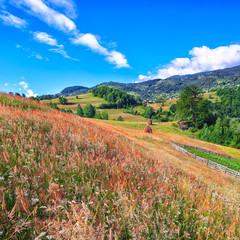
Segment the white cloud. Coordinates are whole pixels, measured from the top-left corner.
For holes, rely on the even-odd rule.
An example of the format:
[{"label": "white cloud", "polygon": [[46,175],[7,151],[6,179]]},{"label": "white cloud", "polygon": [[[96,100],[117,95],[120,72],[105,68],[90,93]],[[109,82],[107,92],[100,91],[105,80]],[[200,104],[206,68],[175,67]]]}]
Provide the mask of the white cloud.
[{"label": "white cloud", "polygon": [[34,96],[32,97],[37,97],[38,95],[39,94],[34,94],[32,90],[30,89],[28,89],[26,94],[26,98],[27,96],[28,98]]},{"label": "white cloud", "polygon": [[37,17],[48,24],[55,27],[56,28],[65,32],[72,32],[76,31],[76,26],[74,22],[63,14],[49,7],[41,0],[20,0],[22,1],[16,0],[10,0],[13,5],[21,8],[30,14],[36,17]]},{"label": "white cloud", "polygon": [[60,54],[65,58],[67,58],[75,61],[79,61],[80,60],[71,57],[67,54],[65,50],[57,48],[55,49],[49,49],[49,51]]},{"label": "white cloud", "polygon": [[[31,96],[37,97],[38,95],[39,94],[34,94],[32,90],[30,89],[29,88],[28,83],[24,81],[21,81],[18,85],[22,86],[23,88],[26,92],[26,97],[33,97]],[[24,76],[21,76],[21,79],[24,80],[25,79]],[[20,88],[19,90],[21,91]]]},{"label": "white cloud", "polygon": [[34,32],[33,35],[34,35],[34,39],[39,42],[44,43],[51,46],[56,46],[62,48],[63,46],[64,45],[59,45],[56,39],[55,39],[50,35],[44,32]]},{"label": "white cloud", "polygon": [[71,39],[73,44],[78,45],[82,45],[90,48],[92,51],[97,52],[103,55],[108,55],[108,50],[100,45],[98,41],[96,36],[90,33],[86,33],[88,34],[82,34],[78,35],[75,39]]},{"label": "white cloud", "polygon": [[104,47],[100,44],[96,36],[90,33],[86,33],[88,34],[81,34],[76,37],[77,38],[71,39],[71,40],[73,44],[77,45],[81,45],[85,46],[89,48],[93,51],[105,56],[106,56],[106,59],[109,63],[117,65],[116,66],[116,68],[130,67],[128,63],[127,64],[127,60],[123,54],[114,50],[110,52]]},{"label": "white cloud", "polygon": [[128,63],[127,64],[127,60],[123,54],[114,50],[110,52],[106,59],[111,63],[116,65],[116,68],[128,68],[130,67]]},{"label": "white cloud", "polygon": [[[77,29],[76,25],[70,18],[76,18],[76,8],[73,0],[13,0],[9,0],[10,4],[21,9],[45,22],[50,26],[52,26],[73,36],[74,37],[70,39],[73,44],[77,45],[81,45],[85,46],[89,48],[93,51],[105,56],[105,60],[112,64],[116,65],[116,68],[128,68],[130,67],[125,56],[121,53],[115,50],[108,50],[108,48],[102,46],[99,42],[98,38],[94,35],[90,33],[80,34]],[[46,33],[40,32],[34,32],[34,39],[40,42],[46,43],[46,44],[60,48],[63,48],[63,45],[59,45],[56,39]],[[70,58],[74,60],[78,60],[69,57],[63,49],[50,49],[50,51],[58,53],[62,55],[66,58]],[[63,11],[65,14],[60,13],[59,11]],[[110,49],[113,47],[109,47]]]},{"label": "white cloud", "polygon": [[189,53],[191,57],[189,58],[177,58],[173,60],[167,65],[165,67],[158,70],[157,74],[149,74],[149,76],[139,75],[139,81],[146,81],[146,80],[159,78],[164,79],[176,75],[181,75],[192,74],[226,68],[235,66],[240,65],[240,45],[236,44],[235,45],[225,46],[221,46],[214,49],[211,49],[205,46],[201,47],[196,47],[192,49]]},{"label": "white cloud", "polygon": [[33,52],[31,55],[31,57],[35,57],[36,59],[43,60],[44,59],[40,54]]},{"label": "white cloud", "polygon": [[25,89],[29,88],[28,87],[28,84],[24,81],[22,81],[18,84],[21,86]]},{"label": "white cloud", "polygon": [[9,86],[9,83],[5,83],[4,86]]},{"label": "white cloud", "polygon": [[0,18],[3,22],[4,24],[15,27],[19,29],[25,28],[27,25],[28,24],[26,20],[20,18],[13,15],[6,11],[1,11],[0,14]]},{"label": "white cloud", "polygon": [[54,8],[58,7],[56,8],[61,8],[66,15],[67,16],[70,18],[74,18],[73,19],[77,17],[76,8],[74,1],[70,0],[45,0],[45,1],[50,7]]}]

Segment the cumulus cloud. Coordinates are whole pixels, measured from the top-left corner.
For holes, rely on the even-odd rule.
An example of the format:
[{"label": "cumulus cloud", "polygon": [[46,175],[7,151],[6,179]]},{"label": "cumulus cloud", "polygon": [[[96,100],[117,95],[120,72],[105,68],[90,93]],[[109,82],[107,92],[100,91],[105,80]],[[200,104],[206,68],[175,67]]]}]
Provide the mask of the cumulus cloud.
[{"label": "cumulus cloud", "polygon": [[88,34],[81,34],[76,37],[77,38],[71,39],[71,40],[73,44],[77,45],[81,45],[85,46],[89,48],[93,51],[105,56],[106,56],[106,59],[108,62],[116,65],[116,68],[121,68],[125,67],[126,68],[130,67],[128,63],[127,64],[127,60],[123,54],[114,50],[114,51],[109,52],[108,49],[102,46],[101,45],[98,40],[96,36],[90,33],[86,33]]},{"label": "cumulus cloud", "polygon": [[165,67],[158,70],[157,74],[150,74],[147,76],[139,75],[139,81],[146,81],[146,80],[159,78],[164,79],[176,75],[181,75],[192,74],[226,68],[235,66],[240,65],[240,45],[234,43],[234,45],[218,47],[214,49],[211,49],[205,46],[201,47],[195,47],[189,52],[190,58],[177,58],[173,60],[167,65]]},{"label": "cumulus cloud", "polygon": [[[29,97],[33,97],[31,96],[37,97],[38,95],[39,94],[34,94],[34,92],[30,89],[29,88],[28,83],[24,81],[20,81],[22,82],[19,82],[19,84],[26,92],[26,96]],[[22,80],[25,79],[23,75],[21,78]]]},{"label": "cumulus cloud", "polygon": [[22,81],[18,84],[21,86],[25,89],[29,88],[28,87],[28,84],[24,81]]},{"label": "cumulus cloud", "polygon": [[108,55],[106,59],[111,63],[116,65],[116,68],[128,68],[130,67],[128,63],[127,64],[127,60],[123,54],[114,50],[115,51],[111,51]]},{"label": "cumulus cloud", "polygon": [[5,83],[4,86],[9,86],[9,83]]},{"label": "cumulus cloud", "polygon": [[20,0],[22,1],[16,0],[10,0],[13,5],[20,8],[24,10],[30,14],[35,16],[36,17],[37,17],[48,24],[55,27],[56,28],[65,32],[72,32],[76,31],[76,26],[74,22],[66,16],[63,14],[53,9],[48,6],[41,0]]},{"label": "cumulus cloud", "polygon": [[32,97],[37,97],[38,95],[39,94],[34,94],[34,92],[30,89],[28,89],[26,94],[26,98],[27,96],[28,98],[34,96]]},{"label": "cumulus cloud", "polygon": [[56,46],[62,48],[63,48],[63,45],[59,45],[56,39],[55,39],[50,35],[44,32],[34,32],[33,35],[34,35],[34,39],[39,42],[44,43],[51,46]]},{"label": "cumulus cloud", "polygon": [[26,20],[20,18],[13,15],[6,11],[0,11],[0,18],[3,22],[6,25],[15,27],[19,29],[22,29],[26,27],[28,23],[27,22]]}]

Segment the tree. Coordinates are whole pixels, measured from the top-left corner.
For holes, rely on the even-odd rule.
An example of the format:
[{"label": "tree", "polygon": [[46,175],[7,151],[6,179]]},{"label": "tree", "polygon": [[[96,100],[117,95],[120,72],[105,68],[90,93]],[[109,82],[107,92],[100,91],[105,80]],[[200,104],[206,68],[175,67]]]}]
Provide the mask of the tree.
[{"label": "tree", "polygon": [[76,115],[82,117],[83,117],[84,113],[83,114],[83,110],[80,104],[78,104],[76,111]]},{"label": "tree", "polygon": [[178,117],[185,121],[186,123],[189,127],[200,128],[206,123],[209,121],[209,101],[203,98],[201,91],[197,86],[193,85],[189,86],[186,86],[181,94],[176,106],[177,110],[177,113]]},{"label": "tree", "polygon": [[117,119],[117,121],[124,121],[122,117],[123,116],[119,116]]},{"label": "tree", "polygon": [[61,96],[59,96],[58,99],[60,104],[62,105],[66,105],[67,103],[67,99]]},{"label": "tree", "polygon": [[49,105],[51,108],[58,110],[60,110],[58,107],[56,103],[54,103],[50,102]]},{"label": "tree", "polygon": [[107,120],[109,119],[108,113],[105,111],[103,111],[102,114],[102,119]]},{"label": "tree", "polygon": [[89,118],[93,118],[95,115],[96,111],[94,107],[90,104],[86,104],[88,105],[85,105],[83,111],[84,115],[82,116]]},{"label": "tree", "polygon": [[151,107],[147,107],[145,111],[144,116],[147,118],[151,118],[154,114],[154,109]]}]

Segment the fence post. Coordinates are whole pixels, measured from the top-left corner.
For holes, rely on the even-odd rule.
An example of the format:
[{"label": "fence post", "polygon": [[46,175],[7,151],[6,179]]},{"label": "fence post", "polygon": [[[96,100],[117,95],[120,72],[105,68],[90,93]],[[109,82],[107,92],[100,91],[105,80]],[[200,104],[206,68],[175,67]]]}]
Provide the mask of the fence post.
[{"label": "fence post", "polygon": [[218,163],[215,163],[215,169],[217,164]]},{"label": "fence post", "polygon": [[207,159],[207,167],[209,164],[209,159]]},{"label": "fence post", "polygon": [[225,174],[226,174],[227,168],[226,166],[225,170]]}]

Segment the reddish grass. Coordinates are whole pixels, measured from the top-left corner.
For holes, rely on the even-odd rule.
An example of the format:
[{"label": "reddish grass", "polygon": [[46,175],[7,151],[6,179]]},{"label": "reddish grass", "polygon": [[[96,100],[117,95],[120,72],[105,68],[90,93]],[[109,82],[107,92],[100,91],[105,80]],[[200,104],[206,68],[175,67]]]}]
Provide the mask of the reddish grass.
[{"label": "reddish grass", "polygon": [[[37,237],[44,239],[52,238],[57,239],[239,239],[239,183],[231,182],[230,178],[223,179],[220,174],[213,176],[210,184],[210,179],[213,172],[174,151],[168,144],[167,135],[147,135],[143,133],[110,126],[104,123],[94,121],[55,111],[45,111],[37,109],[30,109],[24,110],[0,105],[0,220],[0,231],[4,239],[33,239]],[[235,195],[226,194],[217,184],[228,184],[228,188],[233,191]],[[205,171],[209,171],[205,175],[207,181],[197,177]]]}]

